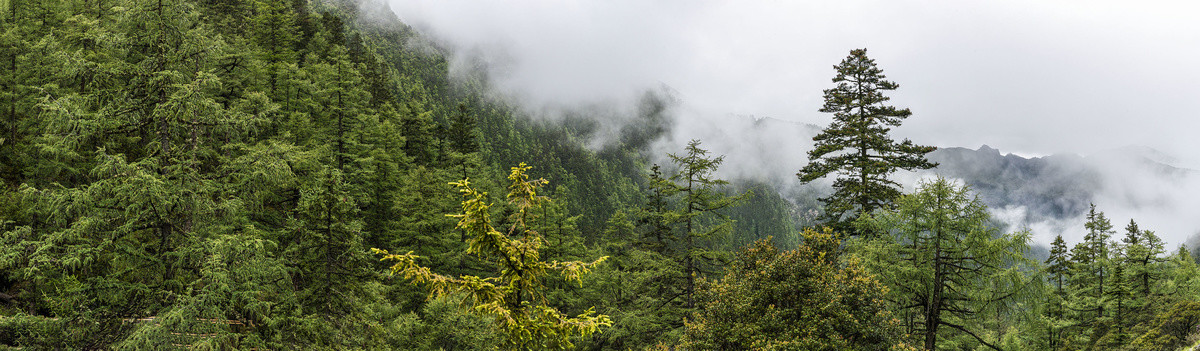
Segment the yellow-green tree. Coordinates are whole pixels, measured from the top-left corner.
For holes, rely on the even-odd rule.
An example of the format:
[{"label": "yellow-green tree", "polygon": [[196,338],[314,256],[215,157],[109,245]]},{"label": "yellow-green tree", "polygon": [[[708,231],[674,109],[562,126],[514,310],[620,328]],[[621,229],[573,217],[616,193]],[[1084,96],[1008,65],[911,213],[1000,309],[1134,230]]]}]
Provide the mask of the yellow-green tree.
[{"label": "yellow-green tree", "polygon": [[458,228],[465,230],[468,236],[468,253],[476,256],[496,269],[496,276],[486,277],[467,275],[456,277],[438,274],[417,264],[421,258],[410,252],[406,254],[392,254],[378,248],[371,251],[383,255],[381,260],[395,262],[391,268],[392,274],[399,274],[415,283],[428,285],[435,296],[457,296],[476,313],[491,316],[506,337],[509,349],[524,349],[571,348],[570,336],[575,335],[587,336],[597,331],[599,327],[611,325],[611,320],[606,315],[595,315],[592,308],[572,318],[546,303],[543,295],[545,278],[552,272],[559,272],[565,279],[582,284],[581,276],[608,257],[601,257],[593,262],[569,261],[543,261],[540,256],[541,248],[545,243],[542,235],[527,222],[548,199],[538,194],[538,189],[548,181],[541,179],[530,180],[526,172],[532,167],[522,164],[512,168],[508,179],[510,183],[507,199],[514,210],[508,222],[507,232],[502,232],[493,226],[485,193],[474,189],[466,179],[451,184],[457,186],[465,199],[462,204],[462,213],[449,215],[459,219]]}]

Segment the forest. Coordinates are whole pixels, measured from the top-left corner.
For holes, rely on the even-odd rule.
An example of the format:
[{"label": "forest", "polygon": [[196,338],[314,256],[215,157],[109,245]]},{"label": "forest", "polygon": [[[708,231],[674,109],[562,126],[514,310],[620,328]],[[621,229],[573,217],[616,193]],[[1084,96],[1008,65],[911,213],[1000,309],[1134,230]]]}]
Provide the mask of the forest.
[{"label": "forest", "polygon": [[821,112],[832,117],[796,177],[803,181],[833,180],[816,219],[763,183],[717,177],[725,159],[696,139],[665,155],[653,155],[647,143],[661,135],[662,97],[647,93],[635,123],[623,128],[619,142],[597,148],[586,141],[600,126],[584,117],[553,121],[528,118],[520,107],[492,98],[486,76],[451,79],[447,51],[374,3],[351,0],[0,0],[0,229],[0,347],[15,349],[229,350],[234,349],[505,350],[1181,350],[1200,342],[1200,268],[1187,247],[1170,247],[1151,229],[1106,216],[1101,206],[1091,205],[1082,242],[1053,241],[1048,258],[1036,257],[1029,231],[1000,224],[966,184],[938,177],[903,190],[892,173],[938,167],[923,156],[935,148],[887,135],[913,113],[886,103],[896,86],[861,48],[838,63]]}]

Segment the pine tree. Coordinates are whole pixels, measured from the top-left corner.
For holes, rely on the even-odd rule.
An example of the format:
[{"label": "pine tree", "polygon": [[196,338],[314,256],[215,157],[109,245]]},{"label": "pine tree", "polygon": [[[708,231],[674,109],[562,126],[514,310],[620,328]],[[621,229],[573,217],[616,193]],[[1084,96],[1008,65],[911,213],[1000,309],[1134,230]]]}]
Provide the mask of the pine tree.
[{"label": "pine tree", "polygon": [[269,84],[271,95],[277,96],[277,82],[285,71],[281,68],[295,61],[296,53],[292,50],[295,44],[297,28],[292,10],[285,0],[256,0],[253,22],[254,26],[254,39],[264,50],[262,58],[269,66]]},{"label": "pine tree", "polygon": [[1114,248],[1112,255],[1113,259],[1111,269],[1110,284],[1104,304],[1111,306],[1112,322],[1116,326],[1116,331],[1109,331],[1111,343],[1115,345],[1123,345],[1127,343],[1129,337],[1126,333],[1126,325],[1131,306],[1130,300],[1131,290],[1127,266],[1127,247],[1122,245]]},{"label": "pine tree", "polygon": [[858,216],[891,207],[894,200],[900,196],[900,184],[888,178],[896,170],[916,170],[933,168],[937,164],[926,161],[924,154],[934,151],[934,147],[917,145],[908,140],[897,142],[888,137],[889,131],[911,115],[911,111],[883,104],[891,99],[882,92],[898,89],[898,84],[887,80],[873,60],[866,56],[866,49],[856,49],[835,68],[837,74],[832,80],[838,86],[824,91],[825,102],[820,112],[833,113],[833,122],[814,138],[815,148],[808,152],[810,162],[796,174],[802,182],[810,182],[834,174],[839,175],[833,185],[834,193],[822,199],[827,222],[839,229],[850,230],[849,224]]},{"label": "pine tree", "polygon": [[437,151],[440,147],[433,129],[435,124],[432,118],[432,112],[421,109],[418,104],[410,102],[401,107],[402,120],[400,130],[406,141],[404,149],[406,155],[413,158],[416,165],[430,165],[437,160],[438,155]]},{"label": "pine tree", "polygon": [[369,258],[363,245],[363,225],[352,185],[347,183],[345,175],[335,167],[326,165],[314,170],[300,188],[301,196],[285,230],[290,234],[283,238],[286,258],[297,262],[296,282],[299,296],[307,310],[323,319],[332,319],[340,322],[323,326],[322,336],[314,341],[328,345],[337,345],[343,343],[350,330],[331,330],[337,326],[346,326],[345,320],[349,320],[363,308],[363,283],[371,277],[368,264]]},{"label": "pine tree", "polygon": [[1045,262],[1047,274],[1055,288],[1055,294],[1063,294],[1064,280],[1068,277],[1070,263],[1065,242],[1061,235],[1057,235],[1051,246],[1050,255]]}]

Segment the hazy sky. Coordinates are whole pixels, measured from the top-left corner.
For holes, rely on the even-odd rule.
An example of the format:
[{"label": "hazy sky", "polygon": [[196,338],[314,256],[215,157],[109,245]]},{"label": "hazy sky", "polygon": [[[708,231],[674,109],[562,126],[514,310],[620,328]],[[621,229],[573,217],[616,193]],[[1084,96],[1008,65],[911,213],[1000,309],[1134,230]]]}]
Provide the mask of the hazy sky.
[{"label": "hazy sky", "polygon": [[1192,135],[1200,128],[1200,1],[1056,1],[1052,0],[960,1],[519,1],[387,0],[401,19],[446,42],[459,52],[473,52],[500,68],[496,84],[537,104],[589,103],[632,99],[637,91],[665,84],[675,89],[693,111],[713,115],[732,114],[766,116],[825,125],[830,117],[819,112],[822,90],[832,86],[833,67],[854,48],[866,47],[888,77],[901,85],[892,95],[895,105],[911,108],[915,113],[897,133],[928,145],[976,147],[984,143],[1005,151],[1034,156],[1066,151],[1084,154],[1130,144],[1152,146],[1196,165],[1200,139]]},{"label": "hazy sky", "polygon": [[[709,150],[729,156],[720,177],[755,177],[786,186],[795,185],[794,172],[807,162],[804,152],[812,146],[800,127],[757,130],[742,115],[769,117],[826,126],[832,117],[819,112],[823,89],[832,88],[833,67],[853,49],[864,47],[899,89],[891,93],[894,105],[911,108],[915,114],[893,133],[921,144],[976,148],[982,144],[1027,157],[1069,152],[1085,155],[1129,145],[1148,146],[1165,152],[1173,165],[1200,169],[1200,5],[1200,1],[1059,1],[1055,0],[953,1],[563,1],[386,0],[399,17],[452,50],[451,74],[477,59],[487,61],[494,84],[507,97],[520,99],[527,109],[543,116],[581,106],[608,106],[607,120],[631,110],[642,92],[669,86],[683,102],[672,111],[676,120],[672,133],[653,145],[655,155],[678,151],[688,139],[700,138]],[[1120,229],[1131,217],[1156,230],[1173,245],[1200,231],[1200,177],[1171,181],[1142,173],[1126,163],[1101,167],[1107,180],[1094,199]],[[1042,244],[1059,233],[1073,243],[1083,236],[1082,217],[1062,221],[1013,224],[1030,227]],[[1024,208],[993,209],[1000,218],[1021,218]],[[906,192],[917,179],[906,175]]]}]

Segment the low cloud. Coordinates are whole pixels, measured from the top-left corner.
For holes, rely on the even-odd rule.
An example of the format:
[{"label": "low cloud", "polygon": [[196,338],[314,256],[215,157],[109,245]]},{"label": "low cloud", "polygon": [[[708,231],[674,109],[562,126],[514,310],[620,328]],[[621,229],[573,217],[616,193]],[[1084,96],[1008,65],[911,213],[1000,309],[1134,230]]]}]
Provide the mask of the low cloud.
[{"label": "low cloud", "polygon": [[[863,47],[900,89],[890,93],[896,106],[912,108],[914,114],[893,136],[940,147],[989,145],[1022,155],[1090,154],[1124,145],[1149,146],[1174,158],[1160,162],[1178,167],[1200,168],[1200,138],[1194,138],[1200,102],[1200,22],[1192,19],[1200,4],[1157,0],[1139,3],[1115,1],[1069,2],[1038,1],[929,3],[911,1],[857,0],[821,3],[784,3],[764,1],[582,1],[473,2],[460,0],[382,0],[402,19],[448,50],[452,75],[484,78],[496,97],[523,107],[531,117],[549,119],[592,118],[599,123],[590,140],[594,148],[617,143],[644,145],[661,158],[695,139],[726,160],[720,176],[765,181],[794,196],[812,196],[812,187],[800,185],[793,174],[806,163],[814,126],[825,126],[831,117],[818,111],[836,65],[851,49]],[[1173,178],[1138,171],[1142,164],[1092,159],[1098,179],[1072,179],[1090,189],[1086,199],[1096,203],[1121,228],[1131,217],[1176,244],[1200,228],[1200,183],[1195,175]],[[1056,198],[1060,203],[1039,207],[1020,206],[1021,196],[994,210],[998,216],[1032,228],[1041,242],[1051,232],[1079,238],[1079,194],[1054,195],[1060,188],[1042,187],[1026,193]],[[902,175],[907,192],[921,175]],[[1045,177],[1077,177],[1063,169]],[[1071,168],[1070,160],[1049,157]]]}]

